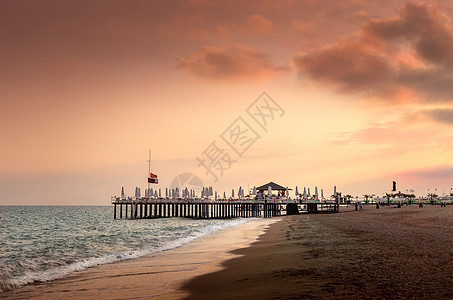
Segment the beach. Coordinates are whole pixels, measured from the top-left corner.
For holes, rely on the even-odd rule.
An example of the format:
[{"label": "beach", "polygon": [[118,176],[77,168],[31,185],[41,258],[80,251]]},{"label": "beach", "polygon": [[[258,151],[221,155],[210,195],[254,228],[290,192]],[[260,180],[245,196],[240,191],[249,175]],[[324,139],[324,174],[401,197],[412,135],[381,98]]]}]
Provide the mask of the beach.
[{"label": "beach", "polygon": [[213,234],[202,237],[180,247],[135,259],[97,266],[83,271],[77,272],[65,278],[43,283],[37,283],[14,290],[0,293],[0,298],[5,299],[62,299],[66,298],[77,299],[130,299],[135,298],[178,299],[189,296],[189,292],[181,289],[182,283],[197,276],[221,270],[221,263],[238,255],[231,253],[236,249],[250,246],[265,230],[270,225],[282,219],[256,219],[235,227],[222,230]]},{"label": "beach", "polygon": [[341,208],[341,212],[336,214],[307,214],[268,219],[255,220],[196,240],[179,248],[128,261],[95,267],[52,282],[27,286],[1,295],[7,299],[59,299],[63,298],[108,299],[154,298],[159,299],[284,299],[307,298],[329,299],[336,298],[352,299],[363,298],[407,298],[452,299],[453,292],[453,207],[427,206],[420,208],[415,205],[399,208],[383,206],[379,209],[370,205],[357,212],[353,206]]},{"label": "beach", "polygon": [[294,299],[307,298],[330,299],[336,298],[349,299],[389,299],[402,298],[453,299],[453,207],[427,206],[420,208],[414,205],[400,208],[365,206],[362,211],[355,211],[353,207],[342,208],[339,214],[321,214],[290,216],[284,217],[282,222],[276,224],[250,248],[243,249],[233,252],[242,256],[226,262],[223,270],[196,278],[185,285],[184,289],[191,292],[190,299],[233,299]]}]

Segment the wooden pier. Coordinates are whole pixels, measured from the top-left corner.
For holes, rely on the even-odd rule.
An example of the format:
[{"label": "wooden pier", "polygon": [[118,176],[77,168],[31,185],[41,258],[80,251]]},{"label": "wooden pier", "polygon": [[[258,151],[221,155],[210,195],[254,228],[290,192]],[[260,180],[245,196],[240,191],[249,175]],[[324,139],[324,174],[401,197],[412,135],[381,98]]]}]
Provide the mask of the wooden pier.
[{"label": "wooden pier", "polygon": [[192,199],[188,200],[182,199],[152,199],[154,200],[140,198],[136,199],[132,198],[126,198],[112,197],[112,203],[114,206],[114,219],[142,219],[163,218],[178,217],[200,219],[221,219],[236,218],[240,217],[244,218],[257,217],[270,218],[283,215],[290,215],[302,213],[335,212],[339,212],[339,204],[333,201],[325,202],[319,202],[277,201],[270,202],[266,201],[234,200],[210,200]]}]

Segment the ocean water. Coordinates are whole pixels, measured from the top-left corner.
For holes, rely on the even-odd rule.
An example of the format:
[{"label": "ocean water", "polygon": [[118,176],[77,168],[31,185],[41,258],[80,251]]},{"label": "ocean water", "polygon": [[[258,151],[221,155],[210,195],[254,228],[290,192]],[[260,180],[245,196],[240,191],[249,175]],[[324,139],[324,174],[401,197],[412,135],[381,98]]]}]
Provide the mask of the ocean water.
[{"label": "ocean water", "polygon": [[197,220],[178,218],[135,220],[113,220],[113,207],[107,206],[96,207],[86,206],[77,207],[57,206],[0,206],[0,290],[7,290],[12,289],[35,282],[44,282],[64,277],[72,273],[94,266],[124,260],[136,258],[149,254],[163,251],[178,247],[193,240],[226,228],[233,227],[246,222],[246,219],[217,220]]}]

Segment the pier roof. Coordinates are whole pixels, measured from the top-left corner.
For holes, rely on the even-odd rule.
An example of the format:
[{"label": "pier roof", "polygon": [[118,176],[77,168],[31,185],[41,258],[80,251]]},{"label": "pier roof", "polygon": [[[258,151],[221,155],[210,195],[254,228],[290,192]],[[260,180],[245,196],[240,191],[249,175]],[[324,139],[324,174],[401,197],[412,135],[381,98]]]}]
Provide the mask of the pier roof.
[{"label": "pier roof", "polygon": [[[285,191],[286,189],[287,188],[273,182],[269,182],[269,183],[263,185],[256,188],[258,190],[267,190],[269,186],[273,189],[271,190],[281,190]],[[289,188],[288,190],[293,190]]]}]

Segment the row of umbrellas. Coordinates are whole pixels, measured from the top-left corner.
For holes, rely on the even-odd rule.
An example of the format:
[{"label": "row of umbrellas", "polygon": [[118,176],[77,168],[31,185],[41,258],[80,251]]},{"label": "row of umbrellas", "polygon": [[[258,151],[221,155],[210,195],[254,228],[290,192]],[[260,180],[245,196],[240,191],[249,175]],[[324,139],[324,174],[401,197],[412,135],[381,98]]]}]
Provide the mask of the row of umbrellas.
[{"label": "row of umbrellas", "polygon": [[[181,190],[177,187],[172,189],[165,188],[165,198],[176,198],[180,197],[187,198],[197,198],[196,191],[193,189],[188,189],[187,187]],[[208,187],[203,187],[201,191],[201,198],[208,198],[214,196],[216,200],[218,196],[217,191],[213,192],[212,186]],[[155,190],[153,188],[149,188],[145,190],[145,198],[158,197],[162,197],[162,192],[160,188]],[[309,188],[304,187],[303,193],[300,194],[296,185],[295,191],[295,195],[305,199],[312,197],[311,193]],[[238,198],[241,199],[245,198],[245,194],[244,190],[240,185],[237,195]],[[141,192],[140,187],[135,187],[135,198],[141,198]],[[315,190],[313,195],[316,199],[319,197],[318,190],[317,186],[315,186]],[[267,192],[268,196],[272,196],[272,189],[270,185]],[[254,186],[251,194],[255,196],[257,195],[257,190]],[[121,192],[121,197],[124,199],[125,195],[124,187],[122,187]],[[289,190],[286,186],[285,196],[289,198]],[[234,198],[235,196],[235,192],[233,188],[231,192],[231,197]],[[320,189],[321,193],[321,198],[324,198],[324,193],[323,189]],[[226,192],[223,193],[223,198],[226,199]],[[336,185],[334,188],[334,195],[336,195]]]}]

